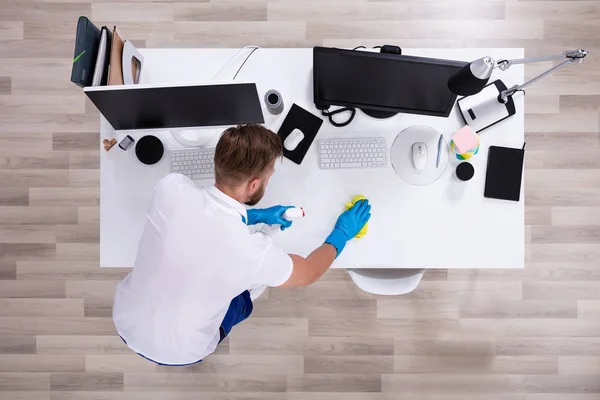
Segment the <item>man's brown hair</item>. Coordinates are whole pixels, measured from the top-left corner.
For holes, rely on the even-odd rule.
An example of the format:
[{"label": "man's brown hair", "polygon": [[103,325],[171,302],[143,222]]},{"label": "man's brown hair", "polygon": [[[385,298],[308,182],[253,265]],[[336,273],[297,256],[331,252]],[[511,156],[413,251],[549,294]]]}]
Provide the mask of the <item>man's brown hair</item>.
[{"label": "man's brown hair", "polygon": [[278,135],[263,126],[254,124],[248,124],[226,129],[217,144],[214,157],[215,169],[215,178],[217,183],[238,184],[252,178],[257,178],[273,163],[276,158],[281,157],[283,153],[281,140]]}]

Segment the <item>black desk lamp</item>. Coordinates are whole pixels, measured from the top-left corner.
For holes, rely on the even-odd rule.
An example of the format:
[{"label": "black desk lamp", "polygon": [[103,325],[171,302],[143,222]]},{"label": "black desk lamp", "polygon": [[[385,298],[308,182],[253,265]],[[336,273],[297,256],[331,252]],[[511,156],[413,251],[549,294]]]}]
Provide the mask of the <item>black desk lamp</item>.
[{"label": "black desk lamp", "polygon": [[[516,92],[523,91],[527,87],[555,71],[571,63],[581,63],[589,52],[585,50],[572,50],[556,56],[538,57],[513,60],[500,60],[496,62],[490,57],[483,57],[468,64],[462,68],[448,80],[448,87],[453,93],[464,96],[458,102],[459,109],[465,122],[477,132],[481,131],[515,114],[515,106],[512,97]],[[512,64],[524,64],[552,60],[564,60],[563,62],[520,85],[515,85],[508,89],[502,81],[498,80],[487,84],[494,68],[498,68],[503,71],[507,70]]]}]

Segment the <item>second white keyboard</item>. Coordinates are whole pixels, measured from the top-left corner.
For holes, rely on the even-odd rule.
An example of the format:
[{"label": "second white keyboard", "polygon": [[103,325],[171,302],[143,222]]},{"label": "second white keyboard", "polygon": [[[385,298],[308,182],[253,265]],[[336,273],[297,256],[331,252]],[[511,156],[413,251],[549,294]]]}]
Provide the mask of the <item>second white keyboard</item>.
[{"label": "second white keyboard", "polygon": [[387,166],[387,151],[385,138],[350,138],[346,139],[331,139],[319,140],[319,165],[321,169],[370,168],[382,168]]},{"label": "second white keyboard", "polygon": [[214,177],[214,161],[215,147],[211,148],[199,148],[171,151],[171,172],[180,173],[187,176],[191,179],[206,179]]}]

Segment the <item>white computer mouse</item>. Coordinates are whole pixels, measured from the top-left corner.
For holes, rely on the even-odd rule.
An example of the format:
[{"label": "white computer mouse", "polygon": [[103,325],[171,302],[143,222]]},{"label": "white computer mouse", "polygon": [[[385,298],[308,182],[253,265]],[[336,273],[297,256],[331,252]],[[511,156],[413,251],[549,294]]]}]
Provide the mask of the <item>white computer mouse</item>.
[{"label": "white computer mouse", "polygon": [[283,145],[286,150],[290,151],[294,151],[300,143],[304,138],[304,134],[297,128],[295,128],[286,138],[284,141]]},{"label": "white computer mouse", "polygon": [[418,171],[424,170],[427,164],[428,158],[428,154],[427,145],[422,142],[415,142],[412,147],[412,159],[414,168]]}]

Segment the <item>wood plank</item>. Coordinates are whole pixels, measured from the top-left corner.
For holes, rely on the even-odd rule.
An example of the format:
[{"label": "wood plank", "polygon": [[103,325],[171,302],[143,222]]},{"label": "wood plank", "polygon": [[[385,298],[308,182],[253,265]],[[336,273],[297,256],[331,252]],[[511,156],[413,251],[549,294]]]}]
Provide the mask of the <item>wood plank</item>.
[{"label": "wood plank", "polygon": [[600,207],[552,207],[551,213],[552,225],[559,226],[595,226],[600,225]]},{"label": "wood plank", "polygon": [[11,77],[4,76],[0,76],[0,95],[10,95],[11,93],[12,82]]},{"label": "wood plank", "polygon": [[69,169],[69,187],[92,187],[97,188],[100,184],[100,171],[96,169]]},{"label": "wood plank", "polygon": [[16,279],[16,262],[14,261],[0,260],[0,280],[12,280]]},{"label": "wood plank", "polygon": [[114,297],[115,289],[118,281],[65,281],[66,289],[66,297],[71,298],[106,298],[113,299]]},{"label": "wood plank", "polygon": [[99,223],[89,224],[85,223],[81,223],[76,225],[56,225],[56,242],[61,243],[98,243],[100,239]]},{"label": "wood plank", "polygon": [[560,356],[587,356],[591,354],[595,354],[600,344],[600,338],[594,337],[547,337],[543,338],[537,337],[504,337],[496,339],[496,353],[499,355],[544,355],[549,356],[553,355]]},{"label": "wood plank", "polygon": [[248,338],[238,337],[235,332],[231,335],[230,342],[230,354],[234,355],[241,354],[256,355],[254,354],[273,355],[357,355],[391,355],[394,353],[393,342],[393,338],[389,337],[308,337],[286,336],[284,335],[271,337],[266,340],[248,340]]},{"label": "wood plank", "polygon": [[337,355],[333,356],[327,355],[304,356],[304,373],[309,374],[379,374],[393,373],[393,356],[343,356]]},{"label": "wood plank", "polygon": [[381,375],[355,374],[304,374],[302,375],[288,375],[287,380],[287,388],[288,392],[381,392]]},{"label": "wood plank", "polygon": [[553,282],[523,282],[523,297],[527,299],[551,299],[572,300],[595,299],[600,299],[600,293],[597,289],[597,285],[592,281],[563,281]]},{"label": "wood plank", "polygon": [[31,335],[14,335],[4,334],[0,336],[0,354],[32,354],[36,352],[36,337]]},{"label": "wood plank", "polygon": [[0,170],[0,185],[14,187],[30,187],[34,186],[42,188],[43,187],[49,187],[64,186],[68,185],[68,172],[65,170],[46,170],[40,169],[14,170],[9,169],[5,170]]},{"label": "wood plank", "polygon": [[270,298],[269,301],[256,306],[253,311],[253,316],[262,317],[297,318],[333,318],[337,317],[354,318],[371,318],[375,317],[376,311],[376,300],[354,300],[332,299],[318,299],[304,300],[292,299]]},{"label": "wood plank", "polygon": [[78,207],[78,222],[82,224],[99,224],[100,220],[100,212],[99,207],[87,206]]},{"label": "wood plank", "polygon": [[132,352],[129,354],[91,354],[85,355],[85,369],[87,373],[102,372],[115,372],[119,373],[130,372],[151,372],[156,371],[157,365]]},{"label": "wood plank", "polygon": [[99,151],[95,150],[75,150],[68,152],[69,156],[69,168],[76,169],[100,169],[100,155]]},{"label": "wood plank", "polygon": [[0,297],[5,298],[65,298],[65,283],[60,281],[18,281],[4,281],[0,280]]},{"label": "wood plank", "polygon": [[91,10],[90,5],[83,3],[54,3],[46,4],[42,3],[18,2],[9,1],[5,3],[0,12],[0,20],[13,20],[44,21],[50,19],[55,21],[68,20],[75,20],[81,15],[89,15]]},{"label": "wood plank", "polygon": [[[52,134],[47,132],[34,132],[23,135],[22,133],[6,132],[0,131],[0,145],[3,148],[9,148],[15,151],[47,151],[52,150]],[[0,80],[0,94],[1,92],[1,78]]]},{"label": "wood plank", "polygon": [[593,375],[591,374],[600,375],[600,356],[591,355],[589,356],[562,356],[558,357],[558,369],[560,374],[567,375]]},{"label": "wood plank", "polygon": [[54,317],[0,317],[0,335],[65,335],[69,334],[74,335],[112,335],[116,334],[112,318]]},{"label": "wood plank", "polygon": [[56,243],[56,259],[63,261],[99,261],[99,244],[93,243]]},{"label": "wood plank", "polygon": [[50,390],[55,391],[118,391],[123,390],[123,374],[110,372],[95,372],[93,373],[55,373],[50,376]]},{"label": "wood plank", "polygon": [[[24,38],[29,40],[42,39],[50,37],[54,39],[69,40],[73,39],[74,32],[76,32],[77,20],[74,19],[69,21],[25,21],[24,26]],[[84,100],[82,96],[80,100]]]},{"label": "wood plank", "polygon": [[391,37],[399,39],[414,39],[419,38],[442,39],[449,37],[456,39],[468,39],[474,36],[481,38],[509,39],[514,38],[542,39],[544,34],[544,24],[542,20],[533,19],[524,24],[501,20],[470,20],[468,24],[464,24],[463,21],[439,20],[433,24],[425,20],[415,20],[394,22],[390,21],[379,21],[375,22],[365,21],[356,22],[352,21],[329,21],[325,22],[311,21],[307,23],[307,37],[327,38],[329,39],[358,37],[368,39],[375,39],[383,37]]},{"label": "wood plank", "polygon": [[29,205],[29,193],[28,188],[17,188],[11,187],[7,188],[3,187],[4,188],[0,188],[0,207],[5,206],[25,206]]},{"label": "wood plank", "polygon": [[10,299],[0,298],[0,316],[6,317],[7,316],[49,316],[74,317],[83,316],[83,308],[84,304],[82,299],[52,299],[44,298],[40,299],[30,298],[26,298]]},{"label": "wood plank", "polygon": [[0,225],[0,243],[56,243],[56,230],[54,226],[46,225]]},{"label": "wood plank", "polygon": [[353,319],[337,319],[333,320],[323,319],[309,319],[309,335],[314,336],[345,336],[368,337],[383,337],[407,335],[420,335],[433,334],[436,330],[451,329],[458,328],[458,320],[454,319],[377,319],[373,320]]},{"label": "wood plank", "polygon": [[531,260],[543,262],[546,261],[563,261],[584,262],[596,260],[600,257],[600,244],[596,243],[583,243],[561,244],[532,244],[531,248],[532,250]]},{"label": "wood plank", "polygon": [[0,372],[21,372],[25,373],[38,372],[81,372],[85,371],[85,361],[83,355],[50,355],[28,354],[10,354],[8,355],[0,354]]},{"label": "wood plank", "polygon": [[65,151],[68,150],[73,150],[77,151],[82,150],[93,150],[97,152],[100,147],[101,140],[100,139],[99,132],[57,132],[52,134],[52,146],[53,150]]},{"label": "wood plank", "polygon": [[[253,21],[243,22],[221,21],[216,22],[212,21],[193,22],[187,21],[178,21],[173,24],[174,39],[179,40],[184,39],[192,39],[197,43],[206,46],[214,45],[226,41],[233,46],[243,42],[245,46],[247,43],[247,39],[251,37],[255,43],[259,43],[264,46],[267,44],[282,44],[288,41],[299,40],[305,39],[306,27],[304,22],[281,22]],[[279,32],[275,37],[271,34],[275,31]]]},{"label": "wood plank", "polygon": [[97,262],[67,261],[19,261],[17,264],[17,275],[18,279],[29,280],[55,280],[59,281],[70,280],[81,280],[100,281],[109,280],[116,281],[121,280],[132,270],[128,268],[100,268]]},{"label": "wood plank", "polygon": [[268,20],[301,20],[318,21],[326,20],[336,14],[336,20],[343,21],[374,21],[379,20],[384,22],[402,20],[444,21],[451,20],[475,20],[479,19],[492,20],[504,19],[504,4],[495,2],[480,2],[476,8],[469,2],[452,3],[448,2],[414,1],[368,3],[358,2],[343,2],[338,0],[322,3],[315,7],[315,2],[299,2],[295,3],[283,2],[276,2],[268,3]]},{"label": "wood plank", "polygon": [[[85,111],[85,103],[84,98],[80,95],[64,95],[66,94],[56,95],[46,94],[42,95],[20,94],[13,94],[10,96],[0,96],[0,115],[11,113],[36,114],[59,114],[82,113]],[[68,32],[71,38],[75,29],[75,27]]]},{"label": "wood plank", "polygon": [[49,243],[0,243],[0,259],[7,260],[13,260],[17,261],[24,260],[31,260],[52,259],[56,257],[57,253],[55,244]]},{"label": "wood plank", "polygon": [[66,335],[51,335],[45,334],[37,337],[37,343],[33,336],[33,349],[39,354],[83,354],[87,355],[96,354],[124,354],[131,355],[131,351],[118,335],[108,336],[100,335],[92,333],[84,335],[71,334],[67,333]]},{"label": "wood plank", "polygon": [[[267,4],[263,2],[215,3],[216,2],[204,3],[196,3],[192,2],[182,3],[177,2],[173,4],[174,20],[177,21],[267,21]],[[268,20],[274,20],[270,14]]]},{"label": "wood plank", "polygon": [[472,373],[503,374],[554,374],[558,373],[557,357],[553,356],[509,356],[483,357],[454,355],[450,356],[430,355],[403,355],[394,357],[394,372],[398,374],[430,374],[434,373],[441,374]]},{"label": "wood plank", "polygon": [[577,301],[578,317],[583,319],[586,318],[600,318],[600,300],[589,300],[581,299]]},{"label": "wood plank", "polygon": [[474,301],[464,302],[460,304],[460,317],[463,318],[577,318],[577,303],[573,300],[549,300],[504,300]]},{"label": "wood plank", "polygon": [[0,37],[3,40],[19,40],[23,39],[23,30],[24,30],[22,21],[0,21]]},{"label": "wood plank", "polygon": [[157,21],[173,21],[173,5],[166,3],[145,3],[142,8],[138,5],[124,2],[114,2],[109,3],[92,3],[91,15],[93,20],[108,21],[113,21],[117,23],[121,21],[139,21],[143,22],[148,21],[152,22]]},{"label": "wood plank", "polygon": [[529,262],[524,269],[496,269],[469,271],[470,270],[450,270],[449,280],[458,280],[473,279],[481,281],[494,281],[498,280],[509,281],[519,281],[526,282],[537,281],[541,282],[548,281],[596,281],[600,280],[600,273],[593,262],[585,263],[561,262]]},{"label": "wood plank", "polygon": [[567,243],[592,244],[600,242],[600,225],[585,226],[532,226],[532,243],[550,244],[551,243]]},{"label": "wood plank", "polygon": [[458,302],[446,300],[421,300],[387,299],[377,299],[377,318],[418,318],[425,315],[429,318],[458,318],[459,314],[459,306]]},{"label": "wood plank", "polygon": [[193,390],[197,392],[214,392],[218,391],[235,392],[285,392],[286,388],[286,375],[280,375],[246,374],[241,375],[235,374],[169,374],[171,373],[157,374],[125,373],[125,391],[147,390],[151,389],[162,390],[170,389],[173,390]]},{"label": "wood plank", "polygon": [[[99,205],[100,194],[99,193],[99,187],[70,187],[50,188],[32,187],[29,191],[29,200],[31,205],[38,206],[95,206]],[[67,186],[65,184],[61,186]]]},{"label": "wood plank", "polygon": [[[304,372],[304,357],[299,355],[218,355],[210,355],[210,361],[199,363],[187,366],[181,367],[178,372],[185,373],[197,373],[216,374],[223,373],[225,374],[234,372],[237,374],[247,374],[251,375],[259,371],[263,374],[281,375],[286,374],[300,374]],[[159,366],[156,370],[161,373],[172,373],[174,368]]]},{"label": "wood plank", "polygon": [[67,154],[52,152],[17,152],[13,151],[9,152],[3,151],[0,154],[0,167],[6,169],[17,170],[58,169],[66,169],[69,167]]},{"label": "wood plank", "polygon": [[7,391],[48,391],[50,388],[50,373],[30,373],[24,374],[15,372],[7,373],[0,373],[0,393]]}]

